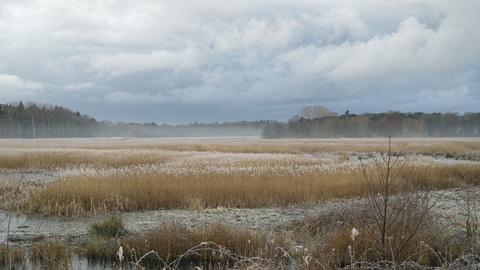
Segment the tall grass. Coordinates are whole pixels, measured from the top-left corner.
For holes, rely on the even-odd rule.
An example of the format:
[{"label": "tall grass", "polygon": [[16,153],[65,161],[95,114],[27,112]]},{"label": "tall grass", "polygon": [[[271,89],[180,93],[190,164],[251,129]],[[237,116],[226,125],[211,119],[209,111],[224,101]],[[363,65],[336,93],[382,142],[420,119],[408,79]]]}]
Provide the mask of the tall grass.
[{"label": "tall grass", "polygon": [[[142,209],[195,208],[195,209],[221,206],[228,207],[257,207],[315,203],[335,198],[354,197],[363,195],[363,187],[353,176],[352,172],[359,168],[360,162],[351,160],[336,160],[308,155],[196,153],[190,152],[183,157],[161,164],[119,167],[91,166],[85,165],[66,170],[58,175],[58,180],[30,193],[27,199],[22,201],[20,206],[23,211],[63,215],[83,215],[94,214],[105,211],[132,211]],[[463,161],[440,160],[418,157],[411,160],[409,166],[414,166],[408,181],[419,188],[438,189],[458,186],[459,175],[469,174],[477,180],[480,176],[480,163]]]},{"label": "tall grass", "polygon": [[[84,215],[107,211],[130,211],[142,209],[229,207],[256,207],[314,203],[335,198],[361,196],[363,192],[361,184],[353,177],[352,172],[359,168],[359,161],[351,158],[353,152],[369,153],[388,151],[388,142],[370,139],[290,140],[238,139],[169,140],[0,140],[0,168],[20,168],[47,167],[57,168],[56,182],[46,183],[43,187],[26,189],[19,204],[14,206],[9,204],[8,193],[9,183],[0,188],[0,199],[11,209],[62,215]],[[480,166],[478,162],[442,160],[426,157],[414,156],[409,166],[415,166],[410,181],[419,187],[435,189],[457,186],[459,175],[467,175],[469,179],[480,179]],[[392,142],[392,148],[398,151],[422,153],[454,153],[477,156],[480,148],[480,139],[442,139],[397,139]],[[340,151],[343,155],[322,154],[322,153]],[[425,177],[419,177],[429,168]]]},{"label": "tall grass", "polygon": [[121,236],[126,234],[127,232],[122,220],[121,215],[115,214],[106,218],[105,220],[97,222],[93,222],[89,227],[87,231],[91,235],[95,238],[112,238]]},{"label": "tall grass", "polygon": [[[0,139],[0,168],[7,168],[11,169],[45,167],[50,168],[64,167],[82,164],[101,164],[109,166],[123,166],[139,164],[152,164],[161,163],[163,159],[169,157],[168,151],[174,152],[180,156],[182,151],[237,153],[281,153],[288,154],[338,152],[357,153],[371,153],[388,150],[388,144],[386,140],[372,139],[302,139],[264,140],[247,138],[243,139],[217,138],[213,139],[145,139],[141,140],[129,139],[125,140],[111,139],[42,139],[30,140]],[[392,142],[393,150],[402,152],[426,154],[476,155],[480,155],[480,138],[414,138],[410,139],[400,138]],[[163,156],[167,152],[167,157]]]},{"label": "tall grass", "polygon": [[[160,258],[165,262],[171,261],[183,254],[193,247],[203,243],[214,243],[218,246],[220,246],[234,254],[249,257],[253,257],[257,256],[267,258],[272,256],[273,249],[267,245],[270,239],[265,235],[258,232],[250,231],[244,228],[233,228],[220,223],[215,222],[198,226],[193,228],[188,228],[171,222],[152,229],[146,233],[122,239],[117,245],[123,245],[126,257],[140,256],[152,250],[156,252],[157,256],[150,256],[151,261]],[[197,255],[191,254],[188,259],[218,260],[222,260],[222,254],[214,251],[215,245],[204,244],[204,248],[209,248],[214,250],[205,250]],[[280,244],[273,241],[270,243]]]},{"label": "tall grass", "polygon": [[46,238],[41,241],[32,243],[28,246],[14,246],[9,248],[8,253],[6,244],[0,244],[0,266],[4,269],[71,269],[72,261],[72,251],[65,242],[55,238]]},{"label": "tall grass", "polygon": [[72,253],[68,245],[60,240],[55,238],[47,238],[42,241],[34,243],[29,248],[28,252],[30,256],[31,263],[33,264],[33,270],[37,267],[41,268],[54,269],[69,269],[72,263]]}]

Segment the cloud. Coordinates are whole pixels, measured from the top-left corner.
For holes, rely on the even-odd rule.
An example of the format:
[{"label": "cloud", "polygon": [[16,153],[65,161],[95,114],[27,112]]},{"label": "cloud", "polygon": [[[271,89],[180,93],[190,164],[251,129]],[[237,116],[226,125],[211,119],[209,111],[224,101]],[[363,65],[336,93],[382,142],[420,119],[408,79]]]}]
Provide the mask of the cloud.
[{"label": "cloud", "polygon": [[177,88],[171,91],[165,93],[159,92],[155,94],[148,92],[142,92],[137,94],[121,91],[106,94],[103,98],[108,104],[126,104],[130,103],[145,104],[162,104],[171,103],[194,104],[213,104],[227,102],[232,99],[233,94],[218,88],[212,87],[201,87],[189,86],[191,87]]},{"label": "cloud", "polygon": [[31,99],[36,97],[43,92],[45,85],[39,82],[28,80],[23,79],[18,76],[9,74],[0,74],[0,87],[2,96],[2,100],[7,101],[11,101],[21,99]]},{"label": "cloud", "polygon": [[[99,103],[115,106],[130,103],[152,108],[160,104],[176,107],[205,106],[209,108],[229,108],[233,112],[248,111],[258,113],[298,111],[302,106],[320,104],[341,112],[356,107],[362,112],[385,105],[385,109],[408,110],[426,105],[448,108],[445,100],[457,91],[465,104],[477,108],[467,99],[473,100],[480,95],[480,59],[479,2],[475,0],[460,0],[456,2],[429,0],[358,1],[350,0],[303,1],[269,0],[218,1],[214,0],[191,1],[185,0],[169,1],[145,0],[140,4],[134,0],[110,1],[103,0],[41,1],[21,1],[5,0],[0,3],[0,79],[1,95],[10,99],[51,99],[49,103],[90,102],[100,115],[104,109]],[[183,109],[176,113],[188,115],[188,110]]]},{"label": "cloud", "polygon": [[253,17],[243,16],[224,26],[227,28],[224,30],[212,29],[215,33],[211,36],[215,36],[214,47],[216,52],[222,52],[238,50],[248,50],[255,49],[268,50],[279,49],[287,47],[296,38],[296,32],[301,31],[299,22],[294,19],[278,16],[275,18],[275,22],[271,23],[267,20],[263,20]]},{"label": "cloud", "polygon": [[136,72],[152,70],[172,69],[178,71],[191,70],[196,68],[201,60],[200,56],[194,48],[189,48],[180,52],[174,52],[162,50],[149,53],[134,53],[122,52],[114,54],[99,54],[93,56],[90,64],[90,68],[95,71],[97,71],[101,74],[106,74],[112,76],[118,76]]},{"label": "cloud", "polygon": [[[300,81],[313,79],[319,77],[336,82],[342,81],[375,80],[379,79],[386,80],[399,77],[407,77],[434,76],[447,74],[471,63],[473,59],[479,59],[480,51],[469,49],[470,45],[464,46],[472,38],[473,33],[446,26],[449,20],[443,21],[438,30],[428,29],[425,24],[421,24],[416,18],[410,17],[402,22],[396,32],[376,36],[366,41],[345,42],[339,45],[315,46],[311,45],[299,48],[282,54],[279,58],[279,64],[289,67],[292,79]],[[466,48],[467,52],[463,53]]]},{"label": "cloud", "polygon": [[402,111],[411,111],[434,112],[443,111],[462,112],[468,112],[473,110],[470,108],[475,108],[479,102],[478,98],[472,98],[472,90],[466,85],[461,85],[460,87],[448,89],[437,90],[427,89],[423,89],[416,94],[410,96],[410,102],[399,105],[393,105],[398,108],[402,108]]},{"label": "cloud", "polygon": [[314,33],[321,43],[327,43],[342,42],[346,39],[357,40],[363,40],[368,38],[368,27],[362,19],[357,11],[351,7],[341,7],[343,8],[333,7],[330,11],[320,16],[309,13],[301,14],[304,20],[313,24],[316,29]]},{"label": "cloud", "polygon": [[148,92],[144,92],[137,94],[128,93],[128,92],[119,91],[117,92],[109,93],[102,98],[109,104],[128,104],[132,103],[139,104],[137,103],[150,104],[154,104],[163,103],[175,101],[161,93],[153,95]]},{"label": "cloud", "polygon": [[45,60],[45,68],[50,71],[56,73],[65,73],[74,74],[83,72],[88,64],[90,60],[90,56],[86,55],[72,55],[67,57],[57,57],[54,59],[50,58]]},{"label": "cloud", "polygon": [[72,84],[68,84],[60,88],[64,89],[63,90],[72,92],[82,90],[91,88],[95,86],[95,84],[91,82],[87,82],[85,83],[80,83]]}]

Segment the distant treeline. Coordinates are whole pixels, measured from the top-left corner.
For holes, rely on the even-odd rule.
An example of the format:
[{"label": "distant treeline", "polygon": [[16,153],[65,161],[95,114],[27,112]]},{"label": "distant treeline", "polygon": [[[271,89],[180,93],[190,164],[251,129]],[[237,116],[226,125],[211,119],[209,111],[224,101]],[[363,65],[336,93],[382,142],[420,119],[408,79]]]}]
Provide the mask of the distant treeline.
[{"label": "distant treeline", "polygon": [[93,118],[87,115],[83,115],[78,112],[74,112],[67,108],[46,104],[31,102],[24,103],[22,101],[5,104],[0,104],[0,138],[68,138],[91,137],[185,137],[244,136],[260,136],[263,128],[272,121],[248,121],[205,124],[194,123],[186,125],[181,125],[173,126],[165,124],[159,125],[155,123],[147,123],[143,124],[135,123],[126,123],[120,122],[114,123],[110,121],[97,121]]},{"label": "distant treeline", "polygon": [[61,138],[84,137],[215,137],[242,136],[262,136],[266,138],[332,138],[345,137],[349,138],[376,137],[480,137],[480,113],[420,113],[405,113],[390,111],[386,113],[357,115],[347,112],[341,116],[322,106],[307,106],[300,111],[300,115],[295,115],[286,123],[266,120],[204,124],[196,123],[174,126],[165,124],[159,125],[153,122],[144,124],[104,121],[100,122],[89,116],[60,106],[30,102],[23,103],[19,101],[6,104],[0,104],[0,138]]},{"label": "distant treeline", "polygon": [[278,138],[282,137],[301,138],[334,138],[343,137],[350,138],[373,137],[386,137],[390,136],[397,137],[476,137],[480,136],[480,113],[466,113],[462,114],[449,112],[443,113],[424,113],[420,112],[412,113],[405,113],[390,111],[386,113],[370,114],[368,113],[359,115],[347,113],[337,116],[327,116],[320,118],[309,119],[302,116],[296,115],[289,120],[288,123],[273,123],[266,127],[262,132],[262,136],[266,138]]},{"label": "distant treeline", "polygon": [[98,123],[87,115],[81,115],[78,111],[74,112],[67,108],[45,104],[30,102],[23,104],[21,100],[20,102],[12,102],[8,104],[0,104],[0,138],[56,138],[79,137],[93,137]]}]

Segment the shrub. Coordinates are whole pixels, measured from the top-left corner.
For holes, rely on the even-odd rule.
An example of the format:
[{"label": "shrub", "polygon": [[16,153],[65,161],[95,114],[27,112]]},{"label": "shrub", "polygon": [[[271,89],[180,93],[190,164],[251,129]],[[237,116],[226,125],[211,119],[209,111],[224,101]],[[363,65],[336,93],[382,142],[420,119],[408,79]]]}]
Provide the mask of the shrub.
[{"label": "shrub", "polygon": [[396,263],[404,260],[419,248],[420,239],[427,240],[428,230],[429,212],[436,202],[431,202],[427,191],[421,190],[417,183],[421,183],[426,171],[422,175],[414,174],[415,166],[409,165],[409,158],[393,157],[389,140],[388,152],[379,158],[373,158],[373,167],[361,161],[361,167],[355,178],[364,186],[364,206],[360,209],[345,209],[345,214],[352,217],[354,225],[359,231],[359,236],[363,241],[358,240],[354,242],[363,250],[371,250],[372,257],[366,259],[381,261],[390,261]]},{"label": "shrub", "polygon": [[113,214],[105,219],[104,221],[91,223],[88,229],[88,233],[92,235],[93,237],[98,238],[112,238],[127,234],[127,231],[124,225],[122,220],[121,215]]}]

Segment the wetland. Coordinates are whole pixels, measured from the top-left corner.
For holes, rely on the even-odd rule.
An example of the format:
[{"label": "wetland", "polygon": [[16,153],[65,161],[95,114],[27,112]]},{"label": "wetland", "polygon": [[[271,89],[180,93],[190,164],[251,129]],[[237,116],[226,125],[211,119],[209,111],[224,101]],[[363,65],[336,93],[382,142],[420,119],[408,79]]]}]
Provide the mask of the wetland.
[{"label": "wetland", "polygon": [[[153,270],[164,266],[179,267],[175,260],[185,254],[184,262],[200,261],[197,266],[219,268],[258,265],[252,258],[263,256],[266,268],[284,267],[294,263],[301,269],[308,269],[308,260],[313,260],[316,264],[336,268],[345,263],[344,254],[327,254],[326,246],[335,251],[356,244],[338,240],[359,224],[345,216],[345,209],[364,206],[364,189],[356,178],[364,168],[374,168],[387,154],[404,165],[398,169],[408,170],[408,179],[415,179],[418,192],[427,192],[434,202],[429,213],[429,226],[443,232],[438,238],[423,233],[422,238],[431,240],[430,247],[441,254],[440,246],[450,248],[451,263],[464,252],[476,248],[476,239],[472,233],[477,234],[479,162],[480,139],[400,139],[392,141],[392,153],[388,148],[388,140],[357,139],[315,140],[264,140],[242,138],[141,140],[129,138],[125,139],[43,140],[0,140],[2,171],[0,177],[2,205],[0,239],[10,245],[9,252],[16,248],[32,252],[36,243],[52,239],[66,246],[70,255],[52,265],[61,269],[118,269],[122,263],[117,258],[119,246],[128,247],[128,261],[132,262],[149,252],[154,252],[133,268],[149,265]],[[108,219],[112,214],[120,216],[127,233],[104,239],[96,239],[88,232],[93,223]],[[173,235],[178,234],[181,240],[163,239],[183,245],[164,250],[154,245],[167,245],[159,240],[158,231],[169,231]],[[35,269],[33,261],[45,262],[37,256],[26,263],[20,259],[16,262]],[[227,260],[218,254],[229,254],[226,250],[236,255]],[[299,245],[309,251],[298,252]],[[426,265],[436,265],[433,259]],[[278,262],[278,255],[286,256]],[[256,239],[255,246],[248,246]]]}]

